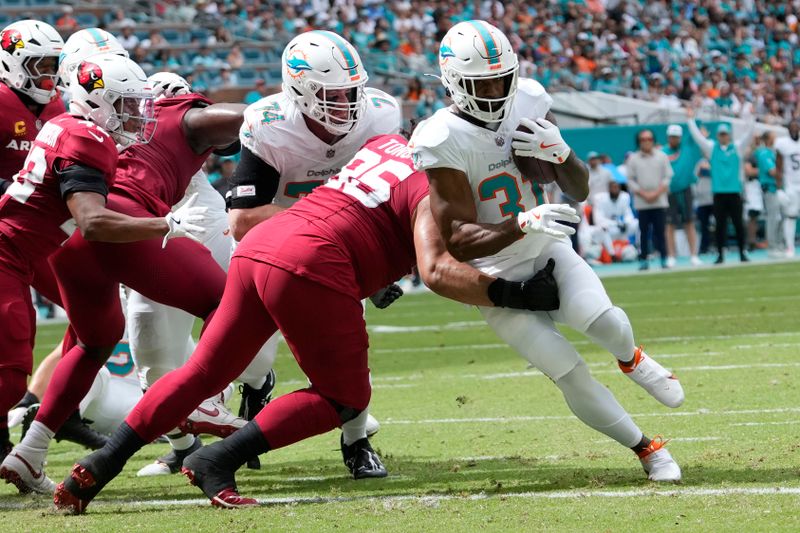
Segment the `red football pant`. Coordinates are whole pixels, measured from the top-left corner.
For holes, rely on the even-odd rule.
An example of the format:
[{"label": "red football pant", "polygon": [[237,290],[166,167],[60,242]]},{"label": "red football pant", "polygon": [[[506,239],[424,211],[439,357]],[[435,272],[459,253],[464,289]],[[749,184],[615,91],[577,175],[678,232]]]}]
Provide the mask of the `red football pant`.
[{"label": "red football pant", "polygon": [[[0,335],[0,416],[5,417],[7,412],[23,397],[26,389],[27,375],[32,372],[33,358],[33,350],[36,327],[35,312],[32,305],[29,286],[16,275],[0,270],[0,327],[2,331]],[[1,420],[0,427],[8,427]]]},{"label": "red football pant", "polygon": [[[163,250],[159,239],[120,244],[116,243],[87,242],[77,231],[61,249],[51,256],[50,261],[58,281],[61,297],[76,336],[84,346],[65,347],[64,356],[57,366],[36,418],[55,432],[74,410],[90,388],[95,376],[124,332],[124,320],[118,290],[121,283],[160,303],[179,308],[206,320],[218,305],[224,289],[225,274],[205,247],[187,238],[172,239]],[[153,217],[146,209],[131,199],[113,194],[108,197],[107,208],[136,217]]]},{"label": "red football pant", "polygon": [[343,294],[270,265],[246,258],[237,257],[232,260],[223,297],[215,316],[206,329],[189,361],[182,367],[164,376],[151,387],[125,421],[144,441],[149,442],[178,425],[204,399],[221,391],[242,372],[268,338],[280,328],[298,363],[313,385],[278,398],[267,405],[255,418],[272,450],[333,429],[342,423],[337,408],[348,407],[361,411],[368,406],[371,392],[367,357],[368,341],[361,303],[357,298]]}]

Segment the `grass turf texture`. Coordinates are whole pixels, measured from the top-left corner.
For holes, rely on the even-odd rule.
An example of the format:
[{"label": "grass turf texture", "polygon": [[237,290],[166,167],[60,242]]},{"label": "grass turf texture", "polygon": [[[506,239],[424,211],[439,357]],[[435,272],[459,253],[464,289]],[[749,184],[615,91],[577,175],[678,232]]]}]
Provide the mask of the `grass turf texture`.
[{"label": "grass turf texture", "polygon": [[[341,462],[336,431],[263,456],[261,471],[239,470],[239,491],[271,502],[261,508],[228,512],[211,508],[182,476],[135,478],[136,471],[167,450],[166,445],[147,445],[81,517],[61,517],[50,512],[50,498],[20,497],[10,485],[0,486],[0,531],[120,531],[359,530],[418,531],[485,530],[644,531],[652,529],[796,531],[800,526],[800,392],[798,388],[800,289],[796,262],[778,265],[638,276],[604,281],[615,303],[628,311],[638,339],[663,364],[680,376],[688,398],[677,411],[663,407],[620,373],[612,357],[573,332],[567,331],[597,378],[611,389],[647,434],[672,438],[669,448],[683,468],[683,484],[666,486],[648,482],[633,454],[575,420],[555,386],[506,347],[482,323],[476,310],[427,294],[406,296],[384,312],[369,308],[374,386],[372,410],[383,426],[373,441],[391,473],[386,480],[352,481]],[[47,472],[58,482],[84,451],[66,442],[52,445]],[[303,386],[305,380],[284,345],[276,364],[279,395]],[[64,326],[45,326],[37,335],[37,357],[42,357],[60,337]]]}]

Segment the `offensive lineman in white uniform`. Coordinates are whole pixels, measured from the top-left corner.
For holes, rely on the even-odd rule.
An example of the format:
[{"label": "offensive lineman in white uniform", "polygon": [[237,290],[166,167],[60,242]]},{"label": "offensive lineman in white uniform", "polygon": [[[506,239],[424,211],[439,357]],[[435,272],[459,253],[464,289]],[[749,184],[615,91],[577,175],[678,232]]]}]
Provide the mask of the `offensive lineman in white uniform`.
[{"label": "offensive lineman in white uniform", "polygon": [[800,121],[794,119],[788,124],[789,136],[777,138],[775,142],[776,158],[776,167],[780,176],[778,180],[779,195],[783,217],[783,231],[787,257],[795,257],[795,242],[797,219],[800,214]]},{"label": "offensive lineman in white uniform", "polygon": [[[372,136],[397,133],[401,124],[401,109],[393,97],[379,90],[366,87],[368,76],[354,47],[337,34],[327,31],[310,31],[297,36],[285,48],[282,58],[283,87],[281,92],[261,99],[246,109],[240,136],[242,146],[241,159],[232,180],[232,186],[227,196],[230,225],[234,238],[238,241],[256,224],[287,208],[338,172]],[[342,426],[342,451],[345,462],[355,479],[386,476],[386,470],[367,440],[367,422],[374,423],[367,410]],[[371,298],[377,307],[384,307],[400,295],[391,287]]]},{"label": "offensive lineman in white uniform", "polygon": [[[612,305],[598,277],[574,251],[564,235],[573,231],[557,221],[577,221],[571,208],[555,205],[545,213],[531,209],[546,201],[538,184],[522,175],[512,159],[512,146],[518,156],[535,157],[555,164],[561,189],[578,201],[588,194],[587,169],[564,142],[549,110],[552,100],[539,83],[528,79],[517,82],[518,60],[507,38],[495,27],[481,20],[458,23],[445,35],[440,48],[441,79],[456,106],[440,110],[418,126],[410,142],[417,168],[425,170],[431,183],[431,209],[451,254],[484,272],[513,281],[523,280],[555,259],[554,275],[559,287],[560,309],[551,313],[480,307],[481,313],[495,332],[558,386],[574,414],[586,424],[636,452],[651,481],[678,481],[682,472],[660,440],[647,439],[607,388],[593,379],[583,359],[556,328],[555,321],[571,326],[614,354],[625,373],[666,406],[678,407],[685,397],[678,380],[635,346],[631,326],[624,311]],[[503,287],[497,286],[493,297],[493,301],[502,299]],[[546,234],[525,234],[542,227],[552,228]],[[533,133],[514,132],[521,122]]]}]

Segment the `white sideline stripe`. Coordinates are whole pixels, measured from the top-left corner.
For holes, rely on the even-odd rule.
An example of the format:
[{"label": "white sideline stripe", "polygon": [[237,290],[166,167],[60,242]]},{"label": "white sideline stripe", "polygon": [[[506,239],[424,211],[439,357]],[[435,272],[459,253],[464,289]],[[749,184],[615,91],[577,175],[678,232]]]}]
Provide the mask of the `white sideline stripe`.
[{"label": "white sideline stripe", "polygon": [[776,425],[789,425],[800,424],[800,420],[792,420],[790,421],[763,422],[756,422],[734,423],[729,424],[732,426],[746,426],[748,427],[753,426]]},{"label": "white sideline stripe", "polygon": [[[523,492],[488,494],[482,492],[465,496],[444,494],[430,495],[399,495],[371,496],[367,495],[326,497],[322,496],[300,497],[272,497],[256,498],[261,505],[321,504],[367,501],[392,502],[416,502],[424,505],[447,501],[471,501],[486,500],[498,498],[537,499],[622,498],[645,497],[716,496],[721,497],[734,495],[773,496],[800,496],[800,487],[766,486],[762,487],[697,488],[675,488],[666,490],[646,489],[618,491],[578,489],[548,492]],[[135,501],[117,500],[92,502],[91,508],[107,507],[124,505],[134,507],[160,507],[209,505],[210,501],[206,498],[180,500],[176,499],[144,500]],[[31,503],[10,503],[2,502],[0,506],[2,510],[31,509]]]},{"label": "white sideline stripe", "polygon": [[487,326],[486,321],[462,321],[458,322],[451,322],[439,325],[413,326],[403,326],[381,325],[368,326],[368,330],[373,333],[401,333],[427,331],[456,330],[465,329],[482,326]]},{"label": "white sideline stripe", "polygon": [[[529,422],[555,420],[579,420],[573,415],[540,415],[534,416],[492,417],[456,418],[409,420],[400,419],[396,420],[389,418],[381,420],[381,424],[391,425],[440,424],[481,423],[489,422],[500,423]],[[755,414],[767,414],[796,413],[800,412],[800,406],[790,408],[783,408],[752,410],[713,411],[705,409],[695,411],[677,412],[647,413],[630,414],[632,418],[655,417],[678,417],[701,416],[733,416]]]},{"label": "white sideline stripe", "polygon": [[[700,442],[715,441],[722,440],[722,437],[710,436],[705,437],[671,437],[664,440],[671,442]],[[612,443],[617,442],[612,439],[602,439],[597,442]]]},{"label": "white sideline stripe", "polygon": [[[677,373],[697,371],[709,371],[732,370],[762,368],[777,368],[796,367],[800,366],[800,363],[764,363],[752,364],[730,365],[708,365],[689,367],[673,367],[672,370]],[[460,377],[473,377],[486,380],[490,380],[523,377],[545,377],[542,373],[537,370],[532,371],[512,372],[490,374],[478,375],[464,375]],[[619,374],[619,369],[610,369],[608,370],[602,370],[592,371],[592,375]],[[445,376],[439,376],[440,378]]]}]

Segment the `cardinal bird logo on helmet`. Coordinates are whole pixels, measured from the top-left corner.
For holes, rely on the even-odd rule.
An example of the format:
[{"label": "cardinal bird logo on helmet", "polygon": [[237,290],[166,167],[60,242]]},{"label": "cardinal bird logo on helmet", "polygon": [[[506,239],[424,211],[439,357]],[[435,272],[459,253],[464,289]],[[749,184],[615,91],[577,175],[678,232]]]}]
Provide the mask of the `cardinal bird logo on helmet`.
[{"label": "cardinal bird logo on helmet", "polygon": [[77,80],[87,93],[90,93],[96,89],[104,88],[103,74],[101,69],[97,64],[85,61],[80,64],[78,69]]},{"label": "cardinal bird logo on helmet", "polygon": [[15,29],[7,29],[0,34],[0,48],[9,53],[13,53],[17,49],[24,47],[24,42],[22,39],[21,33]]}]

